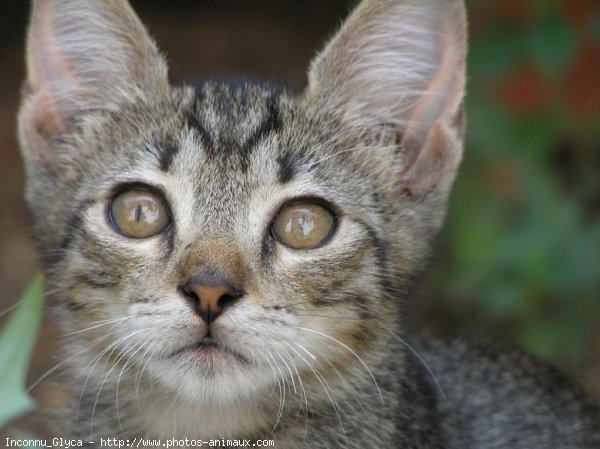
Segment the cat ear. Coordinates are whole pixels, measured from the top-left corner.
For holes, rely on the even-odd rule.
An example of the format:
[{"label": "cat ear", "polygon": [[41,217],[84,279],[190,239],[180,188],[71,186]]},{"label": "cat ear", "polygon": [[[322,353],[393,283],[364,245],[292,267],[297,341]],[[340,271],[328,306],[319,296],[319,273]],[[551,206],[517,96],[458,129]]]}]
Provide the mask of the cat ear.
[{"label": "cat ear", "polygon": [[343,121],[353,127],[391,130],[401,149],[397,164],[399,180],[411,195],[425,194],[446,178],[452,180],[461,157],[462,137],[462,102],[465,83],[466,21],[463,0],[365,0],[352,14],[338,33],[312,63],[309,73],[309,84],[307,95],[315,102],[324,101],[325,107],[343,116]]},{"label": "cat ear", "polygon": [[24,105],[21,114],[21,130],[26,139],[34,139],[36,146],[69,132],[74,120],[83,113],[90,112],[118,110],[120,105],[140,98],[147,89],[157,90],[167,85],[167,68],[154,43],[126,0],[34,0],[27,41],[27,59],[28,75],[25,91]]}]

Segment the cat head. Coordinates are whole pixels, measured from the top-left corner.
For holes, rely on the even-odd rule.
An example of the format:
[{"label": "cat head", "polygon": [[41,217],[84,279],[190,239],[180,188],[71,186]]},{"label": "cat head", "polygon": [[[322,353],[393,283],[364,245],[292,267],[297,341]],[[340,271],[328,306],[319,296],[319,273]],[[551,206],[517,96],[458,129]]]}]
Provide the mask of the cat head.
[{"label": "cat head", "polygon": [[206,83],[198,88],[170,85],[165,60],[126,1],[34,0],[27,49],[28,74],[19,121],[21,146],[27,173],[27,199],[32,212],[55,312],[68,338],[73,363],[86,372],[82,375],[113,382],[108,369],[118,365],[122,384],[147,379],[159,388],[192,403],[236,403],[298,377],[316,385],[333,376],[351,385],[367,377],[366,366],[378,363],[390,331],[401,316],[401,304],[411,277],[421,267],[430,241],[442,224],[449,191],[461,157],[466,28],[462,0],[369,0],[362,2],[311,65],[306,90],[297,94],[265,85]]}]

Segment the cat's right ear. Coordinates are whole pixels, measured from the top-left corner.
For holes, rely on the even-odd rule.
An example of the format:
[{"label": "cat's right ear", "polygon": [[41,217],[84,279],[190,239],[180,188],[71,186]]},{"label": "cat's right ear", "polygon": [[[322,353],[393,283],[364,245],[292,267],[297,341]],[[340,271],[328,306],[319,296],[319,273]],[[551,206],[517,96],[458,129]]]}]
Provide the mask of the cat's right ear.
[{"label": "cat's right ear", "polygon": [[102,113],[118,110],[124,104],[142,100],[145,92],[151,90],[155,96],[168,87],[166,64],[148,33],[126,0],[33,0],[27,43],[27,78],[20,118],[20,132],[26,156],[40,159],[48,166],[57,158],[55,142],[72,132],[81,118],[87,114]]},{"label": "cat's right ear", "polygon": [[350,132],[385,132],[387,142],[397,142],[397,155],[390,165],[395,169],[397,181],[404,191],[415,197],[419,197],[437,188],[446,189],[452,181],[461,157],[462,139],[462,106],[465,84],[466,32],[466,18],[464,0],[363,0],[322,52],[313,61],[309,74],[308,99],[322,110],[330,111],[341,119]]}]

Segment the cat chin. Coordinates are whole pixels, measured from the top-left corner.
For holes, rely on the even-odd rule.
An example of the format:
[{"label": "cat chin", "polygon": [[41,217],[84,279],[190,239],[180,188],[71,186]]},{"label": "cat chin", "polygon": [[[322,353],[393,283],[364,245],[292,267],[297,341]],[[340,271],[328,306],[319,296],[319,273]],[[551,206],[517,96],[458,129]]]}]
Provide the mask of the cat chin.
[{"label": "cat chin", "polygon": [[[149,402],[136,414],[135,421],[136,427],[143,429],[145,435],[163,440],[173,439],[174,435],[183,435],[189,439],[200,440],[223,439],[221,438],[237,439],[241,435],[249,435],[256,434],[258,429],[262,429],[262,433],[266,435],[274,428],[278,418],[278,407],[264,408],[264,401],[258,400],[246,401],[240,400],[233,404],[204,404],[200,407],[196,403],[179,401],[175,402],[172,397],[166,396],[162,400]],[[170,407],[165,407],[164,404],[174,404]]]},{"label": "cat chin", "polygon": [[239,404],[240,399],[253,401],[259,396],[272,391],[277,382],[271,370],[250,363],[239,355],[225,350],[212,348],[208,351],[202,350],[198,351],[191,348],[180,352],[173,357],[153,361],[148,369],[154,379],[161,385],[167,394],[178,396],[181,400],[194,405],[216,405],[223,406]]}]

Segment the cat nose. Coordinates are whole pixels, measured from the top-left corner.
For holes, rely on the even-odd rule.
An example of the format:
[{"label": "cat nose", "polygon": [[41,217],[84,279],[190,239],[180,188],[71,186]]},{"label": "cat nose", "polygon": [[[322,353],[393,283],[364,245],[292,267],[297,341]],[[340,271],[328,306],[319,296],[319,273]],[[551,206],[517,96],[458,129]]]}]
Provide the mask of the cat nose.
[{"label": "cat nose", "polygon": [[192,278],[179,288],[192,304],[196,313],[208,324],[214,321],[223,313],[226,308],[239,300],[242,296],[239,290],[235,288],[228,283],[217,283],[217,285],[213,282],[205,282],[201,279],[196,278]]}]

